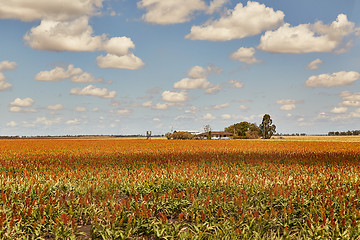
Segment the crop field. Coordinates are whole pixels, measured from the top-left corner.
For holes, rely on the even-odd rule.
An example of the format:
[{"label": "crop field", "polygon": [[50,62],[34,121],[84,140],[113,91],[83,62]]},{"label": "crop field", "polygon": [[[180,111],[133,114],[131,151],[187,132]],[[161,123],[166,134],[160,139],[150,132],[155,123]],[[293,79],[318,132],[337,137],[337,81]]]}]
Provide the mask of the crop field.
[{"label": "crop field", "polygon": [[240,140],[144,140],[130,139],[126,140],[110,139],[15,139],[11,140],[0,140],[0,239],[356,239],[360,239],[360,141],[342,141]]}]

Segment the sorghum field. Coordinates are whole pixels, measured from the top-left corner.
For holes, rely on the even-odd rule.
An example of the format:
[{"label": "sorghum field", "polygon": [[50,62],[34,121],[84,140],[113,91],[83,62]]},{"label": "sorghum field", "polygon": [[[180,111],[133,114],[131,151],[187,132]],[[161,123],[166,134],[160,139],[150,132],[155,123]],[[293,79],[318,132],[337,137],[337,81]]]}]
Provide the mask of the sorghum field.
[{"label": "sorghum field", "polygon": [[0,239],[236,239],[360,239],[360,142],[321,141],[245,140],[147,140],[89,139],[18,139],[14,140],[0,140]]}]

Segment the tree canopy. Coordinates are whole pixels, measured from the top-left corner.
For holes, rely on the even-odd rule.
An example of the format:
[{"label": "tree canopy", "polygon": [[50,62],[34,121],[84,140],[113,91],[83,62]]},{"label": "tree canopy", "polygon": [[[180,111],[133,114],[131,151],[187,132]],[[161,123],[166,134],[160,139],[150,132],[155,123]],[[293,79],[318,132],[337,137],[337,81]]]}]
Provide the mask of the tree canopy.
[{"label": "tree canopy", "polygon": [[243,122],[237,123],[225,128],[225,132],[233,133],[236,139],[237,138],[259,138],[259,130],[258,126],[254,123],[251,123],[244,121]]},{"label": "tree canopy", "polygon": [[269,114],[265,114],[263,117],[262,122],[259,126],[261,134],[264,139],[270,139],[272,136],[276,131],[276,124],[275,126],[272,122],[272,120]]}]

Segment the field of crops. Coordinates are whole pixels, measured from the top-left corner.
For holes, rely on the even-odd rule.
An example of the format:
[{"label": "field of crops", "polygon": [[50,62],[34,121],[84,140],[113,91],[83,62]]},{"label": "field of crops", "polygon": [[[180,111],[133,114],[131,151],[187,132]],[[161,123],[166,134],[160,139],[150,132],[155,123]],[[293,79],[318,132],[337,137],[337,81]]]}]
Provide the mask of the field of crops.
[{"label": "field of crops", "polygon": [[360,237],[360,142],[317,141],[209,140],[174,140],[60,139],[18,139],[14,140],[0,140],[0,239],[7,239],[290,239],[355,239]]}]

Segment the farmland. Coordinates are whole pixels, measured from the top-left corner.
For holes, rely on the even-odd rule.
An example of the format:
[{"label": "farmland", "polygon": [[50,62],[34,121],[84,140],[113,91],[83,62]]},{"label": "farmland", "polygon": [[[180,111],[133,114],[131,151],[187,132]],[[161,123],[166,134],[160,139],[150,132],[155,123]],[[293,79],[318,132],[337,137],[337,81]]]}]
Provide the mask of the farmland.
[{"label": "farmland", "polygon": [[360,141],[347,141],[328,141],[256,140],[190,140],[186,141],[176,140],[60,139],[30,139],[0,140],[0,239],[220,239],[357,239],[360,235]]}]

